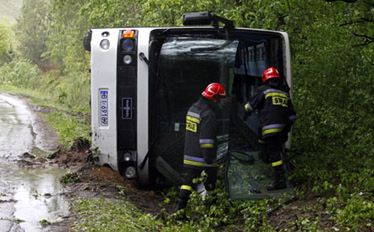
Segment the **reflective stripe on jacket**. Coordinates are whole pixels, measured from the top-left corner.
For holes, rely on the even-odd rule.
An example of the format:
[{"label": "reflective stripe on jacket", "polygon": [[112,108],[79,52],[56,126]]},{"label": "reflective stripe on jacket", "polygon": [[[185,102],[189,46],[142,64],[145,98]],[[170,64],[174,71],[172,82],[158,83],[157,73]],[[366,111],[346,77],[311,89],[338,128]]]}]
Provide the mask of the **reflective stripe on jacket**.
[{"label": "reflective stripe on jacket", "polygon": [[201,97],[198,101],[193,104],[189,109],[186,116],[186,133],[185,137],[184,158],[184,165],[198,167],[204,167],[211,166],[214,161],[216,157],[216,117],[214,112],[208,100]]},{"label": "reflective stripe on jacket", "polygon": [[291,125],[296,119],[296,114],[293,108],[293,105],[288,93],[270,86],[264,85],[252,99],[246,104],[245,109],[250,112],[256,110],[259,112],[261,128],[262,128],[262,137],[270,136],[283,131],[284,129],[289,130]]}]

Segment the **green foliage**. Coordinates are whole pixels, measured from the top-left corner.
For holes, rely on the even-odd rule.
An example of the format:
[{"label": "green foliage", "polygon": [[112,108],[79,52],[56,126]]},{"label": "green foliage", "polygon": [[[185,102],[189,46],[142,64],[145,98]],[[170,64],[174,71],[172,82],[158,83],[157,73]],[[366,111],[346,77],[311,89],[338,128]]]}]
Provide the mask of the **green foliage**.
[{"label": "green foliage", "polygon": [[53,91],[53,96],[56,100],[58,105],[61,105],[76,112],[81,112],[85,113],[89,112],[90,108],[89,102],[90,100],[90,80],[87,76],[87,73],[77,72],[71,73],[65,76],[56,76],[53,73],[50,78],[50,82],[47,86]]},{"label": "green foliage", "polygon": [[42,102],[43,105],[51,105],[55,108],[76,112],[89,112],[90,81],[87,73],[77,72],[61,77],[59,72],[48,72],[42,73],[38,67],[29,60],[25,59],[16,59],[0,67],[0,81],[1,85],[11,85],[20,88],[32,90],[41,93],[44,103]]},{"label": "green foliage", "polygon": [[73,204],[75,212],[84,217],[73,226],[73,231],[81,231],[93,232],[95,231],[106,232],[119,231],[117,232],[138,231],[140,232],[145,231],[157,231],[161,224],[159,220],[157,220],[151,215],[142,213],[135,207],[127,201],[123,200],[108,200],[97,198],[88,200],[84,199],[76,200]]},{"label": "green foliage", "polygon": [[353,34],[360,40],[355,46],[365,46],[374,43],[374,1],[369,1],[361,0],[356,3],[355,9],[347,14],[346,22],[342,25],[354,28]]},{"label": "green foliage", "polygon": [[[279,202],[275,200],[240,201],[231,201],[220,180],[219,182],[218,180],[217,187],[214,191],[209,191],[208,194],[204,199],[195,191],[190,195],[190,199],[186,208],[168,216],[164,217],[164,221],[165,227],[162,228],[162,231],[242,231],[271,231],[274,229],[267,223],[267,212],[273,207],[279,206],[281,199]],[[201,183],[205,177],[203,174],[202,177],[194,180],[194,183]],[[223,172],[218,174],[223,176]]]},{"label": "green foliage", "polygon": [[12,45],[11,40],[12,36],[10,28],[4,23],[5,22],[0,21],[0,65],[1,65],[6,61],[8,61],[11,55],[12,51]]},{"label": "green foliage", "polygon": [[122,27],[126,25],[133,25],[141,19],[140,14],[137,13],[140,7],[137,2],[129,0],[118,0],[102,1],[94,0],[90,1],[56,0],[51,0],[51,16],[52,20],[48,30],[49,34],[47,41],[48,50],[44,55],[55,63],[63,71],[68,73],[73,72],[81,72],[89,69],[89,56],[82,47],[82,39],[84,35],[90,28],[101,27]]},{"label": "green foliage", "polygon": [[266,217],[266,213],[270,206],[276,206],[278,202],[265,200],[261,201],[239,202],[231,202],[226,194],[222,189],[218,189],[208,195],[208,198],[203,201],[195,191],[192,195],[187,208],[184,210],[169,215],[165,210],[158,216],[154,216],[140,212],[134,205],[125,200],[127,190],[123,188],[119,188],[121,195],[124,199],[111,200],[95,199],[83,199],[74,202],[73,207],[74,211],[83,219],[77,222],[74,226],[74,231],[158,231],[169,232],[180,231],[184,232],[191,231],[268,231],[275,231],[267,222]]},{"label": "green foliage", "polygon": [[294,221],[292,227],[293,227],[298,231],[305,231],[316,232],[320,231],[318,229],[319,220],[320,219],[316,218],[315,221],[311,221],[310,219],[306,218],[298,218],[298,219]]},{"label": "green foliage", "polygon": [[21,10],[21,14],[17,22],[16,29],[16,36],[19,42],[19,47],[18,49],[22,57],[29,59],[34,63],[43,68],[47,67],[47,63],[43,60],[42,54],[46,51],[46,39],[48,35],[47,30],[50,23],[49,9],[48,0],[23,0],[23,6]]},{"label": "green foliage", "polygon": [[185,1],[178,1],[170,0],[166,1],[158,0],[147,0],[143,2],[142,13],[144,17],[143,22],[147,25],[165,26],[166,25],[182,25],[182,15],[187,12],[200,11],[211,11],[214,13],[234,20],[237,26],[254,27],[271,28],[278,27],[278,23],[277,18],[281,16],[281,12],[286,4],[286,2],[282,1],[259,0],[247,1],[226,0],[224,1],[212,0],[196,1],[198,0],[189,1],[187,5]]},{"label": "green foliage", "polygon": [[47,221],[49,220],[43,219],[39,221],[41,222],[38,223],[40,223],[42,227],[47,227],[45,226],[51,225],[51,222]]},{"label": "green foliage", "polygon": [[[373,130],[373,118],[365,116],[373,113],[368,104],[368,100],[372,99],[371,88],[367,83],[373,80],[373,73],[369,68],[363,69],[362,54],[363,50],[351,46],[357,41],[346,28],[338,26],[346,20],[335,10],[348,11],[353,10],[344,5],[336,5],[335,8],[329,7],[324,7],[325,4],[320,3],[320,11],[305,16],[305,25],[304,30],[299,32],[296,42],[294,69],[295,99],[301,121],[296,126],[294,133],[295,146],[304,152],[304,156],[295,161],[300,169],[296,175],[303,175],[316,181],[311,184],[318,188],[321,183],[327,181],[334,186],[341,182],[353,192],[355,188],[363,190],[368,187],[360,185],[361,181],[357,183],[358,177],[367,178],[366,168],[370,169],[373,162],[373,149],[368,139],[372,139],[374,135]],[[303,19],[299,19],[298,25]],[[369,46],[367,50],[373,50]],[[349,178],[354,176],[355,180]]]},{"label": "green foliage", "polygon": [[372,199],[370,199],[370,195],[365,195],[363,192],[359,193],[351,194],[349,198],[344,203],[336,197],[328,198],[328,209],[334,216],[339,225],[347,230],[352,229],[355,231],[368,231],[374,227],[372,223],[374,219],[374,207]]},{"label": "green foliage", "polygon": [[81,118],[77,117],[73,117],[67,114],[59,112],[52,112],[46,115],[46,119],[47,123],[51,125],[56,131],[59,136],[60,142],[67,147],[71,147],[72,144],[75,138],[79,138],[80,137],[89,139],[89,132],[90,128],[88,124],[82,123]]},{"label": "green foliage", "polygon": [[46,42],[47,50],[44,54],[45,57],[53,61],[54,64],[62,71],[83,71],[88,70],[88,54],[86,57],[82,48],[82,39],[84,34],[88,28],[85,17],[79,17],[79,10],[84,1],[73,1],[51,0],[51,22],[48,28],[48,33],[49,35]]},{"label": "green foliage", "polygon": [[69,173],[65,174],[65,175],[61,177],[60,182],[65,185],[72,184],[72,183],[76,183],[80,182],[80,178],[79,178],[78,174],[74,173]]},{"label": "green foliage", "polygon": [[32,88],[38,86],[40,82],[40,71],[35,64],[31,63],[28,59],[18,59],[0,67],[0,83],[4,84],[13,85],[25,88]]},{"label": "green foliage", "polygon": [[15,219],[14,222],[18,224],[23,223],[25,221],[21,219]]}]

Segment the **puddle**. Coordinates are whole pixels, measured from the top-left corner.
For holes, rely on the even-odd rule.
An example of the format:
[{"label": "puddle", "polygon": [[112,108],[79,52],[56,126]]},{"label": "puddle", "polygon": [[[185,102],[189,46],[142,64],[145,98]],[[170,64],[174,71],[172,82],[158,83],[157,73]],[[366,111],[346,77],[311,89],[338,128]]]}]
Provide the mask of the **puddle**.
[{"label": "puddle", "polygon": [[44,128],[39,118],[29,110],[28,106],[21,100],[15,97],[8,95],[0,94],[0,204],[0,231],[28,231],[26,232],[50,231],[47,224],[61,221],[65,217],[69,215],[69,204],[62,194],[63,189],[58,180],[64,175],[65,170],[54,167],[40,168],[22,168],[17,165],[17,161],[23,153],[28,152],[34,155],[40,155],[47,154],[56,148],[57,142],[55,135],[51,135],[47,128]]},{"label": "puddle", "polygon": [[[12,222],[26,231],[46,231],[41,222],[52,223],[61,221],[64,217],[69,215],[69,205],[62,193],[62,187],[58,180],[65,174],[63,170],[56,168],[44,168],[28,169],[20,168],[15,164],[3,163],[0,163],[0,177],[1,175],[0,192],[4,193],[0,197],[0,208],[2,212],[0,223],[0,228],[4,228],[1,222],[4,221],[8,224]],[[6,203],[4,210],[2,206],[1,202]],[[11,203],[11,208],[9,203]]]}]

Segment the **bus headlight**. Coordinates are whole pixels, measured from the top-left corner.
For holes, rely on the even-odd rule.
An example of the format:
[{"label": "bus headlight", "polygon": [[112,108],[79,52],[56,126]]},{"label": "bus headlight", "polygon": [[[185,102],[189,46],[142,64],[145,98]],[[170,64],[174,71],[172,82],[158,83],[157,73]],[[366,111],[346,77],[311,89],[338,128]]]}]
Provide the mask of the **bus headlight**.
[{"label": "bus headlight", "polygon": [[128,162],[131,161],[132,161],[132,154],[129,152],[125,152],[127,153],[124,153],[123,157],[124,161]]},{"label": "bus headlight", "polygon": [[110,46],[110,43],[108,39],[103,39],[102,41],[101,39],[100,46],[103,50],[108,50]]},{"label": "bus headlight", "polygon": [[132,61],[132,57],[129,55],[125,55],[123,58],[123,62],[126,64],[130,64]]},{"label": "bus headlight", "polygon": [[122,49],[127,52],[130,52],[134,50],[135,46],[135,44],[133,40],[131,39],[127,39],[123,41],[122,44]]},{"label": "bus headlight", "polygon": [[130,166],[126,168],[125,173],[125,177],[129,179],[131,179],[136,177],[136,170],[134,166]]}]

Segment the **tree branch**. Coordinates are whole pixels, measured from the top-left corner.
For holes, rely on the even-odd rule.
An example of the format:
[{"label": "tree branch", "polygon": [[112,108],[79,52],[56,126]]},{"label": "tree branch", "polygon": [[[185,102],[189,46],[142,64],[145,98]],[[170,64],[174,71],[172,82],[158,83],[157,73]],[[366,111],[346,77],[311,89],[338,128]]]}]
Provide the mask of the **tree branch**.
[{"label": "tree branch", "polygon": [[366,35],[367,34],[359,34],[354,32],[353,35],[355,35],[355,36],[363,38],[367,40],[374,40],[374,37]]},{"label": "tree branch", "polygon": [[370,6],[374,7],[374,2],[366,0],[365,2],[364,0],[364,3]]},{"label": "tree branch", "polygon": [[374,19],[364,18],[360,18],[358,21],[359,23],[368,22],[374,22]]},{"label": "tree branch", "polygon": [[356,23],[358,23],[354,21],[350,21],[339,25],[341,27],[351,25]]},{"label": "tree branch", "polygon": [[357,44],[352,46],[354,47],[365,46],[369,44],[374,43],[374,37],[366,35],[367,34],[359,34],[354,32],[353,34],[354,36],[359,37],[363,39],[363,43]]},{"label": "tree branch", "polygon": [[370,42],[366,42],[358,44],[352,45],[352,47],[357,47],[366,46],[372,43],[374,43],[374,41],[368,41]]},{"label": "tree branch", "polygon": [[340,24],[339,26],[344,26],[356,24],[363,23],[374,23],[374,19],[364,18],[359,18],[361,19],[349,21],[345,23]]}]

